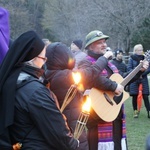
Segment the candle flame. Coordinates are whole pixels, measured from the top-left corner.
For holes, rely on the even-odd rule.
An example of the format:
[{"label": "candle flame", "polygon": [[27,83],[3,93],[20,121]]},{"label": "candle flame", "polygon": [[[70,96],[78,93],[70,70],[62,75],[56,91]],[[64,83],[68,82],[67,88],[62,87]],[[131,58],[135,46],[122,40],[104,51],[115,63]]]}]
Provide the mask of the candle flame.
[{"label": "candle flame", "polygon": [[89,113],[91,108],[91,100],[89,96],[85,96],[88,98],[86,98],[86,102],[83,104],[82,108],[82,112],[84,112]]},{"label": "candle flame", "polygon": [[79,72],[72,72],[72,74],[75,84],[78,84],[80,82],[81,78],[81,76]]}]

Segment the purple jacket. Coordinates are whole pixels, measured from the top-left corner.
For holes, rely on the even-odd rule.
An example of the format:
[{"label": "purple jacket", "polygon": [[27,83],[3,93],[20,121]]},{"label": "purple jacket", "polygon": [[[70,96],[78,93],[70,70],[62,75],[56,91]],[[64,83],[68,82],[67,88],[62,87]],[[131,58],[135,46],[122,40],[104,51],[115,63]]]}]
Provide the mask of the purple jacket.
[{"label": "purple jacket", "polygon": [[9,21],[9,12],[5,9],[1,7],[0,8],[0,65],[2,61],[5,56],[6,53],[8,49],[9,42],[10,36]]}]

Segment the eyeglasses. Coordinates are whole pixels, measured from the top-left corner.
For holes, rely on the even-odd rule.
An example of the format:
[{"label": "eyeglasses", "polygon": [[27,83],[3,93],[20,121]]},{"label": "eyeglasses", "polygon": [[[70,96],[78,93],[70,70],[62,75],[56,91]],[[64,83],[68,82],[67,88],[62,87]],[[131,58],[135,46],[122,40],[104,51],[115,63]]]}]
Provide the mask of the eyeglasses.
[{"label": "eyeglasses", "polygon": [[36,56],[41,59],[45,62],[47,61],[47,57],[46,57]]}]

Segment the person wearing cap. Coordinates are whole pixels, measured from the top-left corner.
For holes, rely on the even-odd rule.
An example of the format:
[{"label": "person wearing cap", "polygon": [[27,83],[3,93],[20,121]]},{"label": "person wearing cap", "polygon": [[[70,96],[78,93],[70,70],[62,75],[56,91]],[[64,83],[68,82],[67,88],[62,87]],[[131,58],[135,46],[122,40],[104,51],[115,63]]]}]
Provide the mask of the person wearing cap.
[{"label": "person wearing cap", "polygon": [[123,76],[124,78],[125,74],[126,72],[127,74],[127,67],[125,63],[123,61],[123,51],[120,49],[116,49],[114,50],[115,52],[115,59],[114,57],[112,61],[111,59],[111,63],[115,65],[119,71],[119,74]]},{"label": "person wearing cap", "polygon": [[[72,76],[72,72],[76,71],[80,73],[81,75],[81,79],[80,86],[82,83],[83,88],[83,92],[82,90],[78,90],[75,96],[72,100],[64,110],[63,112],[65,115],[67,119],[70,128],[74,131],[79,116],[82,110],[81,109],[83,102],[83,96],[84,90],[88,89],[90,87],[91,89],[94,85],[98,76],[99,76],[99,72],[103,70],[105,65],[106,65],[110,56],[110,53],[107,53],[99,59],[92,65],[88,68],[84,69],[76,69],[74,68],[75,64],[75,60],[74,56],[72,52],[67,46],[67,45],[61,42],[54,42],[49,45],[46,49],[46,55],[47,59],[46,66],[47,70],[45,72],[44,76],[50,83],[50,88],[54,93],[56,95],[59,102],[60,106],[61,107],[65,98],[65,96],[67,92],[72,85],[74,85],[74,81]],[[80,143],[80,144],[77,150],[89,150],[87,136],[87,131],[85,128],[79,139]]]},{"label": "person wearing cap", "polygon": [[73,41],[72,42],[70,46],[70,50],[71,49],[74,55],[76,61],[75,68],[79,67],[78,66],[78,63],[88,55],[86,53],[82,51],[82,47],[83,43],[82,40],[75,40]]},{"label": "person wearing cap", "polygon": [[[126,137],[125,117],[123,109],[123,105],[117,118],[112,122],[106,122],[104,121],[100,118],[94,112],[90,112],[90,117],[87,124],[88,128],[88,132],[89,148],[91,150],[127,150]],[[78,66],[79,68],[83,68],[90,67],[90,65],[94,64],[96,60],[106,54],[106,52],[112,53],[112,51],[107,51],[107,45],[106,40],[110,37],[97,30],[93,30],[95,31],[92,31],[88,34],[87,35],[85,39],[85,49],[87,50],[87,54],[86,59],[81,61]],[[95,85],[93,86],[99,89],[105,91],[109,91],[113,92],[117,95],[121,95],[123,91],[124,87],[121,85],[110,79],[109,78],[113,73],[117,73],[119,72],[116,66],[115,66],[109,61],[105,66],[104,70],[101,72],[100,70],[99,76]],[[144,67],[147,69],[148,65],[148,62],[146,62]]]},{"label": "person wearing cap", "polygon": [[38,78],[45,72],[41,68],[47,59],[45,56],[46,48],[44,43],[34,31],[27,31],[18,37],[13,43],[11,47],[7,53],[0,67],[0,149],[4,150],[13,149],[22,149],[27,150],[31,149],[36,150],[53,150],[51,149],[60,150],[74,150],[79,146],[79,141],[73,138],[73,135],[70,130],[67,124],[66,120],[64,116],[60,111],[57,101],[52,97],[50,91]]}]

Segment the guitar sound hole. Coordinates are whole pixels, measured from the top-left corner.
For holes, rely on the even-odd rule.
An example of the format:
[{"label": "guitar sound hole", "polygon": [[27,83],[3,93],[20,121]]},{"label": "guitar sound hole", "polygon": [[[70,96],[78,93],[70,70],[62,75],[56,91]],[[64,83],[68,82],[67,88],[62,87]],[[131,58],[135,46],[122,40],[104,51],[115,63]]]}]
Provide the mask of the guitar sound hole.
[{"label": "guitar sound hole", "polygon": [[113,99],[117,105],[118,104],[121,102],[121,101],[123,97],[123,93],[119,96],[114,96]]}]

